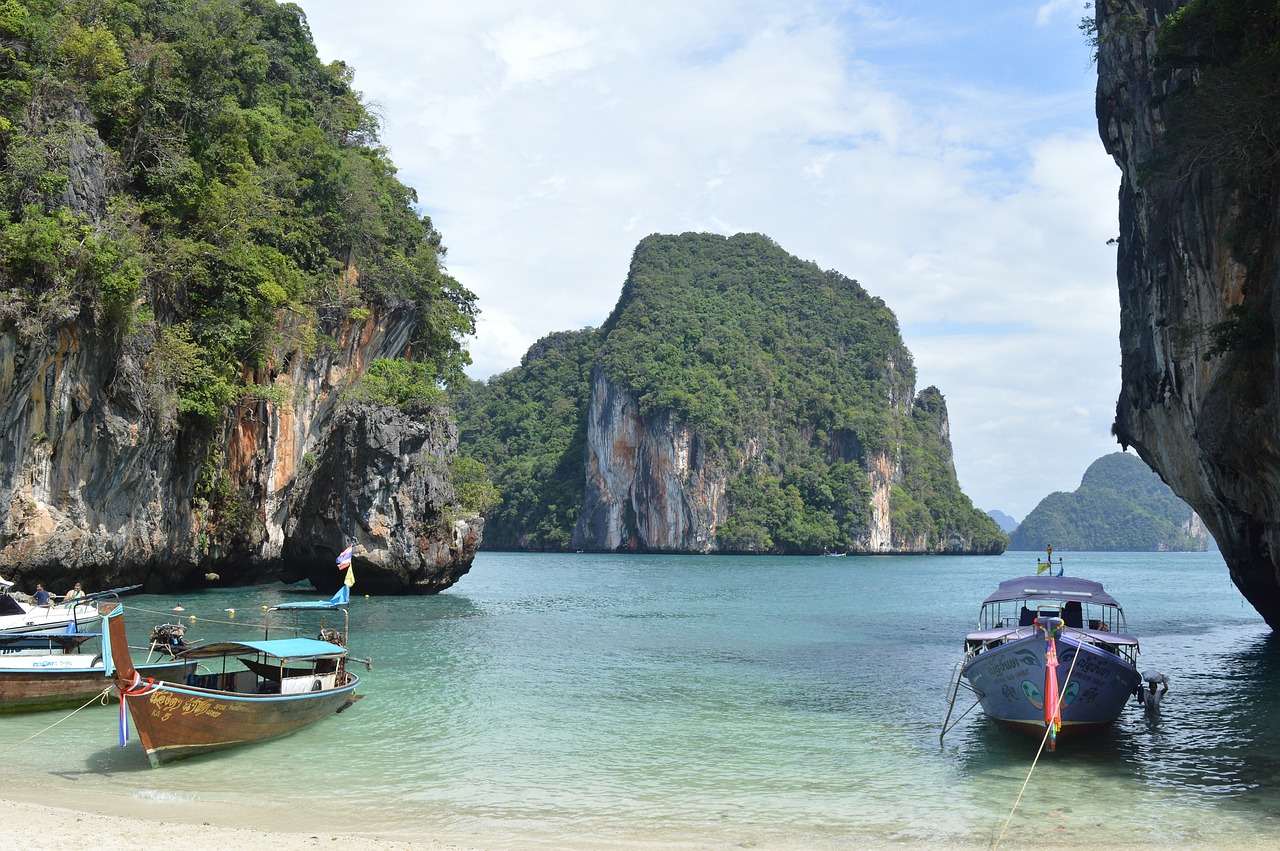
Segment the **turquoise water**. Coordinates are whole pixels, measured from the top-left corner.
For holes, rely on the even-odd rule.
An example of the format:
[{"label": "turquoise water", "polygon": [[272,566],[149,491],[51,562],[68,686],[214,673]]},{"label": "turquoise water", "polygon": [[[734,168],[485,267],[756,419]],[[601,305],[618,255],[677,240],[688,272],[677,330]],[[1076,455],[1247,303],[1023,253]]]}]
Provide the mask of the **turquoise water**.
[{"label": "turquoise water", "polygon": [[[974,710],[939,744],[946,688],[981,600],[1001,580],[1034,571],[1034,552],[991,557],[758,558],[564,555],[482,553],[456,588],[434,598],[354,599],[351,653],[374,658],[359,703],[347,712],[286,739],[151,770],[137,742],[118,747],[115,711],[94,706],[26,744],[13,745],[63,717],[59,712],[0,719],[0,743],[10,780],[64,807],[76,794],[121,796],[161,818],[219,808],[237,811],[245,822],[291,829],[348,830],[497,847],[537,844],[822,847],[901,841],[987,846],[1003,831],[1039,743],[998,730]],[[1006,846],[1051,838],[1069,845],[1123,841],[1280,844],[1279,642],[1236,591],[1218,554],[1064,554],[1068,572],[1100,581],[1125,605],[1130,631],[1142,638],[1142,667],[1164,670],[1173,683],[1162,718],[1152,724],[1135,708],[1110,732],[1042,756],[1003,838]],[[251,637],[263,603],[318,597],[307,589],[273,586],[166,597],[126,597],[134,644],[180,600],[193,638]]]}]

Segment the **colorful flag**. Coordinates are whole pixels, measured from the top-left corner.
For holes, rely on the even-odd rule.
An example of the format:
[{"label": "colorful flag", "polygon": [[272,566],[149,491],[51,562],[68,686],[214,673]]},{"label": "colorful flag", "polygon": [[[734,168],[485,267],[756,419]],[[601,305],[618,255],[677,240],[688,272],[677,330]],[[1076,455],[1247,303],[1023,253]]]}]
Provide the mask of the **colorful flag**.
[{"label": "colorful flag", "polygon": [[350,588],[354,586],[354,572],[353,565],[348,563],[346,576],[344,580],[344,587]]},{"label": "colorful flag", "polygon": [[349,566],[352,562],[354,545],[347,548],[338,556],[336,562],[339,570]]},{"label": "colorful flag", "polygon": [[332,604],[345,604],[349,603],[349,586],[345,585],[342,585],[329,602]]}]

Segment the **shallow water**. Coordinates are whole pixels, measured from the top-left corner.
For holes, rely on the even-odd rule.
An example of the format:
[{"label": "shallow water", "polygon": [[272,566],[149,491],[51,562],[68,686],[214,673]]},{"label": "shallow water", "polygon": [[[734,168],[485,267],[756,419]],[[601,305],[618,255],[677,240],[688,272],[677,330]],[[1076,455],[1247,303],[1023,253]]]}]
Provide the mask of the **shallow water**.
[{"label": "shallow water", "polygon": [[[982,557],[768,558],[483,554],[457,587],[435,598],[359,598],[352,605],[352,654],[373,657],[360,702],[345,713],[286,739],[151,769],[137,741],[118,747],[116,711],[93,706],[24,744],[16,744],[64,717],[58,712],[0,719],[0,743],[10,780],[46,802],[66,807],[75,796],[109,793],[170,819],[173,806],[236,808],[247,821],[291,829],[385,832],[514,847],[537,839],[587,845],[658,844],[836,847],[858,842],[919,842],[987,846],[1002,833],[1005,846],[1049,839],[1073,845],[1129,840],[1205,844],[1280,844],[1280,713],[1272,697],[1280,686],[1280,643],[1236,591],[1218,554],[1065,554],[1068,573],[1101,581],[1125,606],[1130,631],[1143,640],[1142,668],[1164,670],[1173,684],[1158,722],[1133,708],[1112,731],[1090,739],[1069,741],[1041,759],[1011,818],[1039,742],[998,730],[975,710],[939,743],[946,688],[981,600],[1001,580],[1035,571],[1035,553]],[[181,596],[193,638],[252,637],[265,603],[318,597],[307,589],[273,586]],[[180,598],[128,597],[130,633],[137,644]]]}]

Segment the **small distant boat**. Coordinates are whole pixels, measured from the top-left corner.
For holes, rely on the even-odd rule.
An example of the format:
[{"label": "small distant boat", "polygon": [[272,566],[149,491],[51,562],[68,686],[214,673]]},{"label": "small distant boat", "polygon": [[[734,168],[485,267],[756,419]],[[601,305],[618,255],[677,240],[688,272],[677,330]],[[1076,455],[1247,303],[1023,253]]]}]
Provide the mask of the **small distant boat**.
[{"label": "small distant boat", "polygon": [[845,551],[841,551],[837,552],[824,550],[823,555],[830,557],[844,557],[849,554]]},{"label": "small distant boat", "polygon": [[[7,714],[78,707],[112,687],[102,653],[94,652],[102,637],[100,633],[70,633],[60,631],[0,634],[0,714]],[[139,675],[156,680],[181,680],[195,669],[195,662],[167,660],[138,666]]]},{"label": "small distant boat", "polygon": [[[965,653],[950,689],[951,710],[961,685],[967,685],[977,696],[985,714],[1003,727],[1047,737],[1050,750],[1054,749],[1060,736],[1105,728],[1115,722],[1143,680],[1137,669],[1139,640],[1127,634],[1122,606],[1098,582],[1062,575],[1060,558],[1058,574],[1053,576],[1052,548],[1048,548],[1049,563],[1039,563],[1041,573],[1005,581],[982,602],[977,630],[965,635]],[[942,735],[949,729],[950,711]]]},{"label": "small distant boat", "polygon": [[117,685],[152,767],[206,753],[283,737],[348,708],[360,697],[354,693],[361,680],[346,669],[347,608],[341,602],[287,603],[268,608],[268,636],[271,612],[341,611],[345,619],[342,631],[320,627],[325,639],[291,638],[209,643],[175,651],[176,660],[200,663],[201,673],[190,674],[182,684],[149,680],[132,664],[123,619],[113,615],[106,620]]}]

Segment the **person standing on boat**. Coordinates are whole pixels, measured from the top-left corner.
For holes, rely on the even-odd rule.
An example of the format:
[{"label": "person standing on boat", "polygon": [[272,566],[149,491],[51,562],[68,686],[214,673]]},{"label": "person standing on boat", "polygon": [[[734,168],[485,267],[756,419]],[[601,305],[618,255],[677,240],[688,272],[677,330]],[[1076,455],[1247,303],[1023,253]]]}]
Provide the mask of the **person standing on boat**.
[{"label": "person standing on boat", "polygon": [[[1147,688],[1138,690],[1138,698],[1147,712],[1158,713],[1162,699],[1169,692],[1169,684],[1167,676],[1161,672],[1155,671],[1143,672],[1142,676]],[[1161,690],[1157,693],[1157,686],[1162,686]]]},{"label": "person standing on boat", "polygon": [[76,582],[73,588],[66,593],[63,598],[64,602],[70,601],[84,597],[85,595],[80,582]]},{"label": "person standing on boat", "polygon": [[51,596],[49,592],[45,590],[42,584],[37,583],[33,598],[35,605],[46,607],[50,605]]}]

